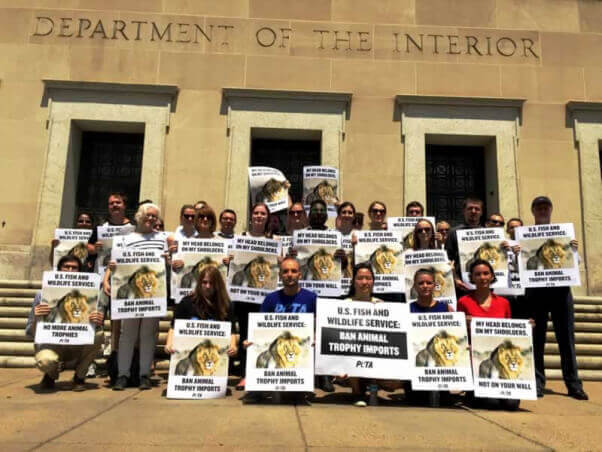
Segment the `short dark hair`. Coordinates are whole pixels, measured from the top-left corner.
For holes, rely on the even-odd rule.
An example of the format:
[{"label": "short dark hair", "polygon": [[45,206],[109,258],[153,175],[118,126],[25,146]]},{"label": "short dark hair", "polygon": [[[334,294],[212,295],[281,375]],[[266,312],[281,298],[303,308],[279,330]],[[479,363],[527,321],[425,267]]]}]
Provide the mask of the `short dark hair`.
[{"label": "short dark hair", "polygon": [[349,201],[344,201],[344,202],[340,204],[337,208],[337,215],[340,215],[343,208],[347,207],[351,207],[351,208],[353,211],[354,217],[356,213],[356,209],[353,203]]},{"label": "short dark hair", "polygon": [[516,221],[520,222],[521,226],[525,224],[524,223],[521,218],[516,217],[514,217],[507,220],[506,224],[510,223],[511,222]]},{"label": "short dark hair", "polygon": [[144,199],[139,202],[137,207],[140,207],[141,205],[148,204],[156,204],[150,199]]},{"label": "short dark hair", "polygon": [[117,191],[113,191],[108,194],[107,199],[108,199],[112,197],[118,197],[122,199],[123,203],[127,206],[128,202],[128,196],[123,192]]},{"label": "short dark hair", "polygon": [[422,216],[423,214],[424,216],[424,207],[420,202],[416,201],[412,201],[408,203],[406,207],[406,216],[410,207],[416,207],[420,208]]},{"label": "short dark hair", "polygon": [[185,213],[183,212],[187,209],[190,209],[195,210],[193,205],[191,204],[183,204],[180,210],[180,217]]},{"label": "short dark hair", "polygon": [[233,214],[236,220],[237,216],[237,215],[235,211],[231,209],[227,208],[223,210],[222,210],[219,216],[219,221],[221,221],[223,215],[227,213]]},{"label": "short dark hair", "polygon": [[482,259],[477,259],[470,264],[469,269],[469,274],[470,282],[474,284],[472,275],[473,271],[476,266],[483,265],[487,266],[492,274],[493,278],[491,282],[491,284],[493,284],[497,282],[497,278],[495,274],[495,271],[493,267],[490,262]]},{"label": "short dark hair", "polygon": [[421,268],[415,272],[413,280],[415,284],[417,277],[421,274],[426,274],[430,275],[433,279],[433,281],[435,277],[435,273],[433,269],[425,268]]},{"label": "short dark hair", "polygon": [[326,202],[321,199],[317,199],[313,201],[312,201],[310,205],[310,211],[316,204],[320,204],[324,207],[325,211],[327,209],[327,205]]},{"label": "short dark hair", "polygon": [[469,203],[479,203],[482,209],[484,206],[484,201],[477,196],[475,195],[470,195],[465,198],[463,202],[462,209],[465,209]]},{"label": "short dark hair", "polygon": [[358,272],[363,269],[365,269],[369,270],[372,276],[373,280],[375,279],[374,274],[372,267],[369,263],[365,262],[357,264],[353,267],[352,279],[351,277],[351,283],[349,291],[347,295],[347,298],[353,298],[355,295],[355,287],[354,282]]},{"label": "short dark hair", "polygon": [[286,255],[281,261],[279,265],[279,268],[281,268],[283,263],[288,260],[291,260],[297,263],[300,269],[300,264],[298,260],[294,257],[290,255]]},{"label": "short dark hair", "polygon": [[73,262],[77,263],[78,267],[78,272],[81,272],[82,270],[83,265],[80,259],[74,255],[69,254],[60,258],[57,264],[56,271],[60,271],[61,267],[67,262]]}]

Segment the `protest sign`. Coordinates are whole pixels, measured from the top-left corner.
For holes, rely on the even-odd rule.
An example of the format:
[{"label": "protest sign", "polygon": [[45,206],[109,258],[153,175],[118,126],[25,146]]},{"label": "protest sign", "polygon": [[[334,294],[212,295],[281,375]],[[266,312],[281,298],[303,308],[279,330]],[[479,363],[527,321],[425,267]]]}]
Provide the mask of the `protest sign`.
[{"label": "protest sign", "polygon": [[506,241],[503,228],[474,228],[470,229],[456,230],[458,244],[461,273],[462,280],[470,287],[474,289],[474,285],[470,283],[469,267],[476,260],[481,259],[489,262],[494,270],[497,281],[491,285],[492,288],[507,287],[508,283],[508,273],[506,252],[502,246],[502,242]]},{"label": "protest sign", "polygon": [[478,397],[537,400],[533,353],[532,328],[528,320],[487,318],[481,318],[473,317],[471,323],[471,344],[475,395]]},{"label": "protest sign", "polygon": [[314,331],[314,319],[312,313],[298,314],[252,313],[249,316],[249,330],[248,341],[253,344],[247,349],[246,384],[246,390],[251,391],[314,391],[314,361],[312,344]]},{"label": "protest sign", "polygon": [[172,287],[171,294],[177,304],[183,297],[191,294],[196,286],[200,272],[206,267],[211,266],[215,267],[220,271],[225,283],[226,279],[227,268],[223,261],[227,255],[227,241],[216,239],[202,239],[192,238],[178,241],[178,248],[176,253],[172,257],[173,261],[180,260],[184,263],[183,267],[172,271],[171,286]]},{"label": "protest sign", "polygon": [[53,266],[55,269],[60,258],[66,255],[74,255],[83,263],[86,259],[88,255],[87,244],[92,232],[90,229],[56,229],[54,238],[59,241],[58,245],[54,248],[53,255]]},{"label": "protest sign", "polygon": [[[525,290],[521,284],[519,266],[519,256],[510,249],[506,251],[508,271],[508,287],[505,287],[496,289],[496,294],[504,296],[519,296],[525,294]],[[511,247],[519,243],[518,242],[511,240],[507,240],[510,247]]]},{"label": "protest sign", "polygon": [[92,273],[66,272],[51,271],[43,273],[42,293],[42,303],[48,304],[51,310],[49,314],[36,324],[35,344],[81,345],[94,343],[95,328],[89,321],[89,315],[96,310],[98,296],[101,279],[100,275]]},{"label": "protest sign", "polygon": [[167,397],[177,399],[212,399],[226,396],[229,360],[227,352],[230,345],[231,331],[231,322],[188,320],[176,319],[174,323],[172,348],[176,351],[171,355],[167,391]]},{"label": "protest sign", "polygon": [[464,313],[448,312],[450,313],[418,313],[410,314],[411,322],[410,336],[411,340],[411,355],[414,365],[412,380],[412,390],[473,390],[472,370],[468,348],[468,337],[465,317]]},{"label": "protest sign", "polygon": [[341,234],[337,231],[303,230],[295,230],[293,237],[293,246],[297,251],[297,258],[300,265],[301,275],[300,286],[314,292],[321,296],[328,296],[335,297],[341,294],[341,261],[335,257],[335,252],[341,248]]},{"label": "protest sign", "polygon": [[102,243],[102,248],[98,252],[96,262],[96,266],[97,272],[101,275],[105,273],[106,266],[109,264],[113,245],[113,238],[119,236],[123,236],[135,231],[135,227],[130,224],[119,226],[104,225],[97,227],[97,233],[98,241]]},{"label": "protest sign", "polygon": [[521,283],[524,288],[540,287],[580,286],[580,278],[577,252],[572,249],[570,243],[575,237],[573,224],[569,223],[562,224],[549,224],[519,227],[515,229],[516,238],[522,248],[519,260]]},{"label": "protest sign", "polygon": [[236,236],[232,250],[233,259],[231,260],[228,275],[228,290],[232,300],[241,302],[262,303],[266,295],[277,288],[279,267],[278,266],[278,257],[281,252],[281,243],[275,240],[246,236]]},{"label": "protest sign", "polygon": [[249,182],[251,194],[252,204],[261,202],[267,205],[271,214],[288,208],[289,195],[288,191],[290,184],[282,172],[276,169],[268,167],[249,167]]},{"label": "protest sign", "polygon": [[404,291],[403,259],[402,256],[401,233],[398,231],[353,231],[357,238],[357,243],[354,250],[355,256],[355,264],[364,263],[371,265],[375,276],[374,293],[398,293]]},{"label": "protest sign", "polygon": [[353,270],[353,254],[352,233],[347,235],[342,235],[342,248],[345,252],[347,259],[347,265],[342,268],[341,289],[341,293],[345,294],[349,293],[351,282]]},{"label": "protest sign", "polygon": [[404,262],[406,301],[410,303],[417,300],[418,295],[413,286],[415,273],[420,269],[428,269],[434,271],[435,287],[433,293],[433,298],[438,301],[451,305],[455,311],[456,307],[456,298],[452,267],[451,266],[447,254],[444,250],[427,250],[413,251],[409,250],[403,253]]},{"label": "protest sign", "polygon": [[376,303],[344,300],[318,299],[316,319],[317,324],[316,339],[316,375],[348,375],[352,377],[360,377],[384,379],[410,379],[410,362],[408,358],[407,339],[409,320],[407,305],[399,303]]},{"label": "protest sign", "polygon": [[326,203],[329,217],[337,217],[336,205],[339,201],[338,194],[338,184],[339,172],[337,168],[322,166],[305,166],[303,169],[303,202],[306,210],[308,210],[312,202],[316,200],[321,200]]},{"label": "protest sign", "polygon": [[430,221],[435,229],[435,217],[387,217],[387,230],[392,231],[400,231],[401,233],[403,248],[408,249],[412,248],[414,243],[413,232],[417,222],[423,219]]},{"label": "protest sign", "polygon": [[165,262],[162,250],[146,249],[130,249],[118,247],[113,249],[111,258],[116,261],[116,268],[111,277],[111,319],[118,319],[154,317],[163,317],[166,313],[167,303]]}]

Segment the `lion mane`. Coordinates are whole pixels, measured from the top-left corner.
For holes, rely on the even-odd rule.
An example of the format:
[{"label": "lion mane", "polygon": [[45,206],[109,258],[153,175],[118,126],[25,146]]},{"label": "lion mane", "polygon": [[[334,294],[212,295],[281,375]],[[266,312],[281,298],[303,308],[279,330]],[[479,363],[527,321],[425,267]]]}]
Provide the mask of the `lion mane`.
[{"label": "lion mane", "polygon": [[259,203],[262,202],[274,202],[279,200],[286,196],[286,190],[290,189],[290,184],[288,180],[282,181],[276,180],[278,179],[271,178],[264,184],[261,190],[257,193],[256,197],[255,202]]},{"label": "lion mane", "polygon": [[83,242],[79,242],[74,246],[67,252],[67,255],[72,255],[78,258],[81,262],[85,261],[88,255],[87,245]]},{"label": "lion mane", "polygon": [[489,242],[486,242],[477,248],[474,253],[471,259],[468,260],[465,267],[468,272],[471,264],[475,261],[481,259],[486,261],[490,263],[494,270],[498,268],[503,259],[507,259],[505,253],[501,246],[497,247]]},{"label": "lion mane", "polygon": [[128,298],[150,298],[154,297],[159,286],[159,276],[163,275],[160,274],[146,266],[142,266],[130,276],[127,283],[123,285],[118,289],[117,298],[123,299]]},{"label": "lion mane", "polygon": [[321,182],[315,186],[311,193],[306,197],[305,204],[308,205],[317,200],[322,200],[328,204],[334,204],[339,201],[336,195],[336,185],[331,185],[327,180]]},{"label": "lion mane", "polygon": [[380,245],[372,254],[369,259],[370,263],[376,274],[389,274],[393,272],[397,261],[397,256],[401,253],[397,253],[386,245]]},{"label": "lion mane", "polygon": [[520,347],[513,344],[510,340],[506,340],[492,351],[488,359],[481,362],[479,366],[479,378],[486,378],[513,379],[518,379],[522,371],[524,360],[524,356],[531,350],[522,351]]},{"label": "lion mane", "polygon": [[416,355],[415,362],[417,367],[451,367],[455,366],[458,360],[459,345],[463,343],[464,339],[460,340],[455,336],[450,334],[443,330],[441,330],[430,339],[425,348],[419,351]]},{"label": "lion mane", "polygon": [[568,251],[570,245],[564,245],[556,240],[552,239],[548,239],[539,247],[534,256],[527,260],[527,269],[530,270],[538,269],[540,264],[542,265],[544,269],[555,269],[564,268],[571,258],[571,255]]},{"label": "lion mane", "polygon": [[322,248],[321,248],[310,256],[307,261],[306,265],[303,266],[302,273],[302,279],[307,280],[332,280],[337,278],[337,267],[333,257],[329,252]]},{"label": "lion mane", "polygon": [[207,339],[195,346],[189,353],[187,357],[182,359],[176,364],[175,375],[182,376],[214,376],[222,355],[226,352],[227,347],[220,347]]},{"label": "lion mane", "polygon": [[271,343],[267,350],[258,355],[256,362],[256,368],[293,368],[297,366],[299,358],[303,351],[303,347],[310,341],[309,337],[302,339],[294,335],[288,331],[284,331]]},{"label": "lion mane", "polygon": [[404,250],[405,249],[412,249],[414,245],[414,235],[413,231],[404,236],[402,241]]},{"label": "lion mane", "polygon": [[257,256],[246,264],[244,269],[235,273],[232,280],[232,284],[238,286],[247,286],[253,288],[263,288],[268,286],[272,274],[272,270],[268,261],[262,256]]},{"label": "lion mane", "polygon": [[192,267],[191,270],[182,277],[180,285],[181,288],[190,288],[194,287],[199,275],[204,268],[210,266],[217,268],[219,267],[219,263],[215,261],[209,256],[205,256]]},{"label": "lion mane", "polygon": [[343,267],[342,268],[342,278],[352,278],[353,264],[353,254],[352,252],[350,253],[346,253],[347,259],[347,265]]},{"label": "lion mane", "polygon": [[62,323],[89,323],[89,302],[88,297],[83,294],[78,290],[72,290],[57,301],[56,307],[49,319],[52,322],[58,320]]}]

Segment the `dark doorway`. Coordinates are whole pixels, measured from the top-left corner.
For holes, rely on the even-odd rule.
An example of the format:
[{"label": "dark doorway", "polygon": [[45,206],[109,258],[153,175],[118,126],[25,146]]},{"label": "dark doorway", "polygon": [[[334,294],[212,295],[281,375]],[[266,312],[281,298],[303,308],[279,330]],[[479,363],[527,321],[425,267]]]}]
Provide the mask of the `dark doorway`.
[{"label": "dark doorway", "polygon": [[[290,183],[289,194],[294,202],[301,202],[303,192],[303,167],[321,165],[321,139],[287,139],[253,138],[251,142],[251,166],[265,166],[281,170]],[[274,233],[284,233],[286,221],[286,211],[282,211],[277,214],[281,226]]]},{"label": "dark doorway", "polygon": [[137,204],[139,200],[144,134],[134,133],[119,133],[89,132],[83,131],[82,135],[79,171],[77,185],[76,212],[83,210],[90,211],[98,221],[103,220],[107,213],[107,197],[110,192],[116,191],[125,193],[128,198],[127,214],[131,218],[135,212]]},{"label": "dark doorway", "polygon": [[437,221],[444,220],[450,222],[453,226],[464,222],[462,207],[463,202],[467,195],[475,195],[485,201],[485,183],[484,148],[478,147],[432,145],[426,145],[427,198],[427,214],[435,216]]}]

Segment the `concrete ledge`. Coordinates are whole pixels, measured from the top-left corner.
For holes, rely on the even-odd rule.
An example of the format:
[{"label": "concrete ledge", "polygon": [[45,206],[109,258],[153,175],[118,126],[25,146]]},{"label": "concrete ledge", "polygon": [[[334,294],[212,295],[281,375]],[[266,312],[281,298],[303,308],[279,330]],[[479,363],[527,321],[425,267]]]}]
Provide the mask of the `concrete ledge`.
[{"label": "concrete ledge", "polygon": [[[602,357],[586,356],[578,356],[577,361],[579,369],[583,369],[598,370],[602,371]],[[552,369],[560,369],[560,356],[556,355],[546,355],[544,358],[545,367]]]},{"label": "concrete ledge", "polygon": [[41,284],[42,284],[40,280],[0,280],[0,288],[8,288],[31,289],[41,289]]}]

